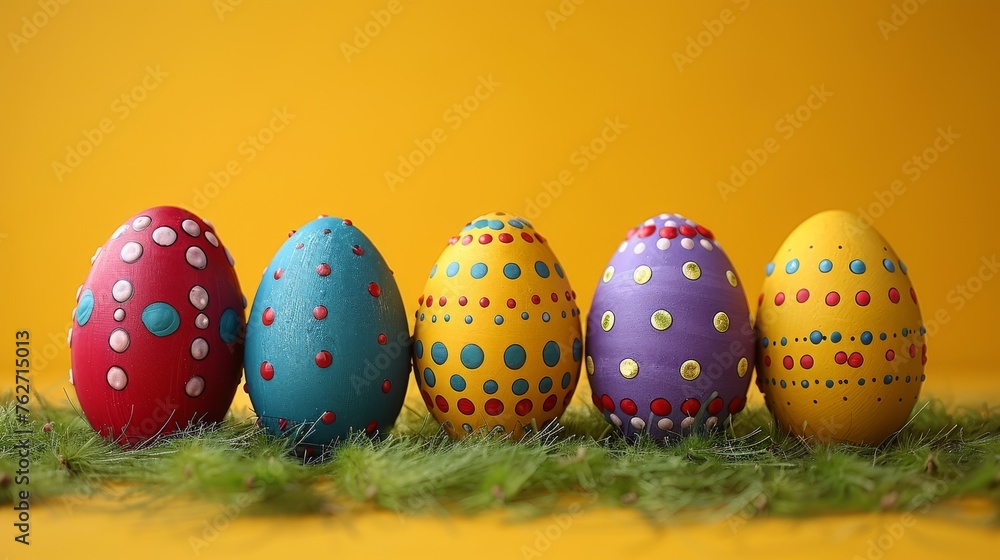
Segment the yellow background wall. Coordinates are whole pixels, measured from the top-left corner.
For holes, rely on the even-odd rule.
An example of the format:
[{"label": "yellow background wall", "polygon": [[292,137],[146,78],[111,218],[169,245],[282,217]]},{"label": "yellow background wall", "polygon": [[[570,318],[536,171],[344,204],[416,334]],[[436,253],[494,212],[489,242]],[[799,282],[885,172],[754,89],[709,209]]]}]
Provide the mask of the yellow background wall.
[{"label": "yellow background wall", "polygon": [[[64,342],[77,287],[87,275],[90,255],[128,215],[161,203],[184,206],[213,222],[233,255],[248,298],[285,233],[323,212],[350,218],[375,241],[394,270],[411,312],[432,264],[451,234],[480,213],[499,209],[524,214],[550,239],[585,310],[606,261],[628,227],[662,211],[680,212],[711,227],[739,269],[754,305],[765,265],[786,235],[802,220],[823,208],[863,209],[907,262],[927,319],[947,318],[930,339],[928,392],[993,366],[1000,287],[982,261],[997,258],[997,151],[999,47],[995,3],[894,0],[835,2],[632,2],[550,0],[538,2],[375,0],[340,2],[187,1],[130,3],[19,0],[0,3],[0,193],[0,255],[4,269],[0,303],[0,334],[31,328],[36,344],[35,386],[61,397],[70,361]],[[400,181],[386,179],[420,143],[435,148]],[[742,184],[732,166],[750,171]]]}]

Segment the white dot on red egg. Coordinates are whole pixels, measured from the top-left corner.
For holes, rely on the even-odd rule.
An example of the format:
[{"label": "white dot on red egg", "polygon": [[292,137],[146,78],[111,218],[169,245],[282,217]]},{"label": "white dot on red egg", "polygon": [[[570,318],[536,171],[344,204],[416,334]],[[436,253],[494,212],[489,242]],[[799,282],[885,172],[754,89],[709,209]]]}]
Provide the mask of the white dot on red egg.
[{"label": "white dot on red egg", "polygon": [[130,264],[136,262],[142,256],[143,250],[142,246],[138,243],[134,241],[129,241],[122,248],[120,254],[123,261]]},{"label": "white dot on red egg", "polygon": [[70,368],[68,372],[69,382],[69,384],[74,385],[73,374],[72,368]]},{"label": "white dot on red egg", "polygon": [[165,247],[170,246],[177,240],[177,233],[171,228],[166,226],[162,226],[155,229],[152,234],[152,239],[156,244]]},{"label": "white dot on red egg", "polygon": [[67,343],[71,348],[72,346],[72,328],[69,328],[67,332]]},{"label": "white dot on red egg", "polygon": [[207,241],[214,247],[219,247],[219,240],[213,232],[205,230],[204,235]]},{"label": "white dot on red egg", "polygon": [[208,355],[209,349],[208,343],[205,339],[198,337],[192,343],[190,349],[191,356],[196,360],[203,360]]},{"label": "white dot on red egg", "polygon": [[114,311],[113,317],[115,321],[120,322],[124,320],[126,316],[126,312],[123,308],[119,308]]},{"label": "white dot on red egg", "polygon": [[122,303],[127,301],[133,296],[133,286],[128,280],[120,279],[112,286],[112,294],[114,299],[118,302]]},{"label": "white dot on red egg", "polygon": [[224,250],[226,257],[228,261],[231,266],[234,266],[235,264],[234,260],[227,247]]},{"label": "white dot on red egg", "polygon": [[209,302],[209,295],[206,289],[199,285],[195,285],[189,292],[189,302],[196,308],[203,311],[207,306]]},{"label": "white dot on red egg", "polygon": [[204,330],[204,329],[208,328],[210,322],[208,316],[203,313],[199,313],[195,319],[195,326],[200,329]]},{"label": "white dot on red egg", "polygon": [[185,392],[188,396],[193,398],[201,395],[205,388],[205,380],[200,376],[195,375],[188,380],[185,385]]},{"label": "white dot on red egg", "polygon": [[128,383],[128,378],[126,372],[121,367],[113,366],[108,371],[106,377],[109,386],[118,391],[124,390]]},{"label": "white dot on red egg", "polygon": [[116,239],[118,238],[125,233],[128,229],[128,225],[121,225],[118,229],[117,228],[113,234],[112,233],[111,239]]},{"label": "white dot on red egg", "polygon": [[132,227],[134,231],[142,231],[148,227],[151,223],[151,218],[147,216],[141,216],[132,221]]},{"label": "white dot on red egg", "polygon": [[102,247],[98,247],[93,255],[90,260],[92,265],[95,261],[96,261],[102,251]]},{"label": "white dot on red egg", "polygon": [[199,269],[204,269],[207,265],[207,257],[202,249],[196,246],[192,246],[187,249],[185,256],[187,263],[193,267]]},{"label": "white dot on red egg", "polygon": [[194,221],[189,219],[185,219],[181,224],[182,229],[191,237],[196,237],[200,235],[201,229],[199,225]]},{"label": "white dot on red egg", "polygon": [[112,349],[113,350],[118,353],[122,353],[126,351],[130,344],[130,338],[128,334],[124,329],[119,328],[112,331],[109,337],[109,344]]}]

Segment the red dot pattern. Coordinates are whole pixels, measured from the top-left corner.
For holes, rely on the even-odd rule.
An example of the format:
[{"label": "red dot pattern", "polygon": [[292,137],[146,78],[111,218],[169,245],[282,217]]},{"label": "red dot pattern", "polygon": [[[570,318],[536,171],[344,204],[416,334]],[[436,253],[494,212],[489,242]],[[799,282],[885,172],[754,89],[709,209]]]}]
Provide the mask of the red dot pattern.
[{"label": "red dot pattern", "polygon": [[862,290],[857,293],[855,299],[857,304],[860,306],[866,306],[870,303],[871,299],[870,295],[866,290]]},{"label": "red dot pattern", "polygon": [[848,365],[853,368],[859,368],[863,363],[863,357],[859,352],[851,353],[847,361]]},{"label": "red dot pattern", "polygon": [[626,398],[621,400],[620,405],[622,412],[629,415],[634,415],[637,413],[638,409],[637,405],[630,399]]},{"label": "red dot pattern", "polygon": [[613,399],[608,395],[606,394],[601,397],[602,404],[604,409],[610,412],[614,412],[616,409]]},{"label": "red dot pattern", "polygon": [[332,354],[326,350],[322,350],[315,355],[315,364],[321,368],[325,368],[329,367],[332,363]]},{"label": "red dot pattern", "polygon": [[267,361],[263,361],[259,369],[261,377],[265,380],[269,380],[273,379],[274,373],[274,368],[272,364]]},{"label": "red dot pattern", "polygon": [[525,398],[520,400],[515,406],[515,411],[519,416],[524,416],[530,413],[533,407],[533,402],[529,399]]},{"label": "red dot pattern", "polygon": [[694,417],[700,409],[701,404],[699,400],[694,398],[689,398],[682,402],[681,410],[685,415]]},{"label": "red dot pattern", "polygon": [[660,416],[665,416],[669,415],[672,409],[670,402],[663,398],[658,398],[653,400],[650,404],[650,409],[653,414]]},{"label": "red dot pattern", "polygon": [[467,398],[460,398],[457,403],[457,406],[460,412],[465,415],[472,415],[475,411],[475,406],[473,402]]},{"label": "red dot pattern", "polygon": [[495,398],[491,398],[484,404],[484,408],[488,415],[492,416],[496,416],[502,413],[504,409],[503,402]]},{"label": "red dot pattern", "polygon": [[448,412],[450,409],[449,403],[447,401],[442,395],[436,395],[435,402],[439,410],[443,412]]},{"label": "red dot pattern", "polygon": [[275,317],[275,312],[272,307],[267,307],[262,314],[262,322],[265,326],[269,326],[274,323]]},{"label": "red dot pattern", "polygon": [[557,396],[554,394],[552,394],[547,397],[543,403],[543,410],[547,412],[552,410],[558,402]]},{"label": "red dot pattern", "polygon": [[717,414],[724,408],[725,404],[724,400],[720,397],[716,397],[709,402],[706,408],[708,413],[713,415]]}]

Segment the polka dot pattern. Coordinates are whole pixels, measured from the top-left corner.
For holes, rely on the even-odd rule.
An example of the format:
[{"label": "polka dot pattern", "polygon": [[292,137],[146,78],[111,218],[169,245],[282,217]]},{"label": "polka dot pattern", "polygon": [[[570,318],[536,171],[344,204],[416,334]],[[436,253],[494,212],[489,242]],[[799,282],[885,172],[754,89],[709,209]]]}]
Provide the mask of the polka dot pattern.
[{"label": "polka dot pattern", "polygon": [[[292,231],[271,261],[257,291],[246,328],[246,362],[260,368],[260,375],[247,375],[249,397],[263,427],[273,435],[304,437],[303,443],[321,449],[362,429],[369,437],[382,437],[391,427],[401,409],[408,382],[411,349],[426,357],[433,367],[419,368],[417,378],[422,398],[429,387],[460,383],[445,366],[456,362],[460,348],[411,344],[404,309],[394,277],[375,245],[352,221],[324,215]],[[452,259],[431,270],[434,278],[453,279],[469,275],[468,266]],[[442,292],[431,301],[446,305]],[[442,404],[453,409],[456,401],[450,400]],[[236,331],[222,337],[240,338]],[[223,316],[219,335],[226,328]]]},{"label": "polka dot pattern", "polygon": [[[916,360],[917,348],[925,348],[925,333],[915,299],[901,297],[911,286],[893,250],[871,226],[858,230],[856,216],[835,210],[814,216],[798,227],[778,250],[776,259],[800,259],[802,268],[795,275],[775,273],[766,278],[758,318],[758,381],[768,407],[788,432],[820,441],[843,441],[877,445],[906,422],[920,391],[924,359]],[[781,305],[772,304],[773,293],[798,293],[804,290],[811,296]]]},{"label": "polka dot pattern", "polygon": [[[178,208],[154,207],[122,223],[97,254],[90,276],[78,294],[71,348],[76,387],[80,389],[80,406],[100,433],[131,445],[159,433],[169,433],[194,421],[220,421],[228,408],[242,372],[243,342],[239,336],[244,324],[238,280],[212,227],[193,214]],[[156,407],[146,407],[145,395],[158,395],[178,404],[170,424],[147,415]],[[230,325],[233,335],[206,329],[217,320],[220,326]],[[131,396],[111,402],[108,393],[121,392]],[[228,345],[229,351],[211,351],[217,344]]]},{"label": "polka dot pattern", "polygon": [[[430,382],[418,376],[428,409],[451,436],[460,437],[484,428],[500,430],[516,439],[559,416],[573,394],[584,357],[579,310],[565,270],[552,253],[545,238],[537,233],[528,221],[498,212],[470,221],[458,235],[451,237],[437,263],[438,273],[427,279],[426,287],[417,302],[414,356],[418,372],[430,367],[440,377],[446,371],[446,382]],[[438,343],[448,350],[448,358],[441,364],[431,350]],[[450,263],[457,263],[454,276],[446,275]],[[610,269],[601,275],[609,279],[616,274]],[[636,282],[633,271],[629,270],[629,281]],[[439,406],[439,398],[448,408]]]},{"label": "polka dot pattern", "polygon": [[[660,440],[677,437],[698,429],[713,429],[731,414],[743,409],[738,400],[730,412],[729,404],[736,399],[745,399],[754,361],[753,335],[744,293],[734,267],[708,228],[678,214],[661,214],[632,229],[621,250],[613,255],[596,290],[588,322],[585,362],[594,392],[593,401],[607,419],[628,437],[646,433]],[[693,403],[711,402],[711,413],[697,419],[690,411]],[[636,247],[655,238],[658,251],[636,251]],[[646,239],[640,235],[646,226],[651,233]],[[777,274],[772,263],[767,272]],[[680,406],[687,401],[686,413]]]}]

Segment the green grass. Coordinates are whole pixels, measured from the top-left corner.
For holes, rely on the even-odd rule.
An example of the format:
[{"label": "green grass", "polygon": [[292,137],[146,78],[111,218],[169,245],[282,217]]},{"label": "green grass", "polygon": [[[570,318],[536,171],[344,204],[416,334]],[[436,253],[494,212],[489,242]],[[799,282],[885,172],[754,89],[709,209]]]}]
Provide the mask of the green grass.
[{"label": "green grass", "polygon": [[[501,508],[517,518],[563,511],[573,501],[584,507],[619,505],[639,509],[655,521],[666,521],[681,511],[688,517],[723,519],[765,514],[790,516],[881,510],[917,510],[955,497],[980,496],[1000,506],[1000,407],[947,409],[938,401],[921,402],[908,426],[894,439],[878,448],[814,444],[782,434],[763,407],[740,413],[723,434],[687,438],[667,448],[646,440],[631,445],[613,434],[597,411],[575,402],[563,418],[561,428],[538,433],[517,444],[485,433],[455,443],[443,435],[428,414],[405,408],[390,437],[376,443],[359,436],[335,449],[324,462],[305,464],[290,454],[287,441],[270,439],[248,419],[229,418],[218,426],[195,428],[140,449],[125,450],[98,437],[69,404],[56,406],[34,399],[32,414],[30,492],[35,501],[69,494],[128,493],[152,500],[182,496],[227,503],[239,500],[258,513],[342,512],[376,507],[408,514],[433,513],[472,513]],[[9,503],[15,495],[16,445],[21,436],[10,394],[0,412],[0,502]]]}]

